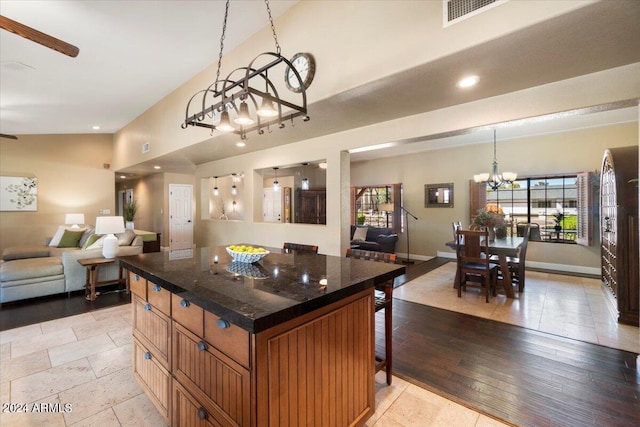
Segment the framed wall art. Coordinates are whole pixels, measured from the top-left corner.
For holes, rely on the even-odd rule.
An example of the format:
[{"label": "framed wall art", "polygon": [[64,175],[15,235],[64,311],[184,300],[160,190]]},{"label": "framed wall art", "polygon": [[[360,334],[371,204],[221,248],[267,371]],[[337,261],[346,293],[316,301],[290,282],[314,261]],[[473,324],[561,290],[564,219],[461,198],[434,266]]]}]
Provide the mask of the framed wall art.
[{"label": "framed wall art", "polygon": [[0,176],[0,211],[37,211],[37,178],[33,176]]},{"label": "framed wall art", "polygon": [[440,184],[425,184],[425,207],[445,207],[452,208],[454,200],[453,195],[453,183],[444,183]]}]

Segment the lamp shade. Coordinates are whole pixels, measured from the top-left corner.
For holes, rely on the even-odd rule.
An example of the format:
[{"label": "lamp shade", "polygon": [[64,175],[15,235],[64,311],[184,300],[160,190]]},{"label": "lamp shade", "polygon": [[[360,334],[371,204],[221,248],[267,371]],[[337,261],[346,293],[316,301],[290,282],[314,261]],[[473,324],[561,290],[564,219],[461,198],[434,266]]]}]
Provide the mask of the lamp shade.
[{"label": "lamp shade", "polygon": [[96,222],[95,233],[101,235],[105,235],[103,243],[103,256],[106,258],[116,258],[118,247],[118,241],[114,234],[125,232],[124,221],[123,216],[105,216],[103,217],[97,217]]},{"label": "lamp shade", "polygon": [[85,221],[84,214],[80,213],[69,213],[65,215],[65,224],[68,225],[72,225],[71,229],[72,228],[79,228],[79,224],[85,224]]},{"label": "lamp shade", "polygon": [[379,210],[381,211],[392,212],[394,211],[394,205],[391,203],[381,203],[379,206]]}]

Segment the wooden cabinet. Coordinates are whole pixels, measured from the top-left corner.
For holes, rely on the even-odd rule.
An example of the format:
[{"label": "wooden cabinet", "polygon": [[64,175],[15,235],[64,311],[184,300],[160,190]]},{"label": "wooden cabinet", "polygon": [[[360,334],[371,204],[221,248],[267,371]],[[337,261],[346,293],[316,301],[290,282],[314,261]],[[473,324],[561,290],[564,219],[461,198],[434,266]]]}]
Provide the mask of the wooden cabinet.
[{"label": "wooden cabinet", "polygon": [[155,354],[151,349],[147,348],[134,336],[133,343],[133,374],[136,379],[163,417],[168,421],[170,416],[171,377],[167,369],[164,368]]},{"label": "wooden cabinet", "polygon": [[638,146],[605,149],[601,171],[600,200],[601,267],[603,285],[618,313],[618,322],[638,326],[640,314],[640,292],[638,266],[639,255],[638,248],[639,235],[638,214]]},{"label": "wooden cabinet", "polygon": [[373,288],[368,289],[255,334],[232,324],[179,295],[173,294],[149,281],[132,276],[133,305],[133,366],[134,376],[163,416],[174,426],[203,426],[362,425],[375,411],[374,366]]},{"label": "wooden cabinet", "polygon": [[167,369],[169,369],[171,344],[170,346],[171,330],[171,323],[170,318],[155,307],[135,294],[132,301],[133,311],[133,336],[145,344],[145,347],[150,348],[159,362]]},{"label": "wooden cabinet", "polygon": [[177,382],[184,386],[207,411],[210,416],[222,425],[229,426],[250,426],[250,378],[249,371],[219,351],[209,343],[192,333],[181,325],[174,321],[173,332],[173,361],[172,372]]},{"label": "wooden cabinet", "polygon": [[296,189],[295,221],[296,223],[319,224],[326,224],[326,189],[312,189],[306,190]]}]

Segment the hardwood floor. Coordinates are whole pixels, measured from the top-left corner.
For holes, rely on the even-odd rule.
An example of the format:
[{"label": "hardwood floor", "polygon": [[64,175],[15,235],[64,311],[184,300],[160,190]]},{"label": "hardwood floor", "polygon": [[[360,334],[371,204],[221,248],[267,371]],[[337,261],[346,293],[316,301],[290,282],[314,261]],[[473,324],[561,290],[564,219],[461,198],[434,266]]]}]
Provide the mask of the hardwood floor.
[{"label": "hardwood floor", "polygon": [[[394,374],[464,405],[496,418],[521,426],[623,426],[640,425],[640,371],[637,366],[637,354],[566,338],[491,320],[405,301],[394,298],[394,333],[393,338]],[[447,261],[435,259],[411,268],[396,287],[443,264]],[[382,350],[383,337],[379,335],[376,340],[378,352]],[[376,330],[381,331],[380,319],[376,319]]]},{"label": "hardwood floor", "polygon": [[116,285],[101,287],[101,295],[94,301],[85,300],[84,291],[73,292],[69,298],[64,294],[2,304],[0,308],[0,331],[6,330],[74,315],[117,305],[131,303],[131,296],[120,292],[114,292]]},{"label": "hardwood floor", "polygon": [[[394,304],[394,375],[495,418],[523,426],[581,426],[585,425],[614,426],[640,425],[640,372],[637,367],[637,354],[565,338],[486,319],[395,299]],[[0,309],[0,331],[129,302],[130,298],[125,294],[108,293],[101,295],[96,302],[86,302],[83,294],[54,297],[2,305]],[[437,259],[409,266],[407,273],[395,282],[397,287],[449,261]],[[383,340],[381,334],[376,341],[378,349],[382,350]],[[376,319],[378,323],[384,321],[382,312]]]}]

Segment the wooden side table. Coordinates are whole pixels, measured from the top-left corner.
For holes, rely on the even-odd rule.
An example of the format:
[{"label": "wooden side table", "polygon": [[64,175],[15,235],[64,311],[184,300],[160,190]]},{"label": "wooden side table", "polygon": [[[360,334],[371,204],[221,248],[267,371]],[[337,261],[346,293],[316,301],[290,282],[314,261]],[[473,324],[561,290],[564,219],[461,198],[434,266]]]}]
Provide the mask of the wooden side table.
[{"label": "wooden side table", "polygon": [[79,259],[78,261],[81,265],[85,266],[87,270],[86,275],[86,300],[93,301],[97,299],[96,291],[96,287],[113,284],[125,284],[127,295],[129,291],[128,281],[121,265],[119,267],[119,276],[117,280],[98,281],[98,271],[100,266],[112,264],[116,262],[115,258],[96,257],[96,258]]}]

